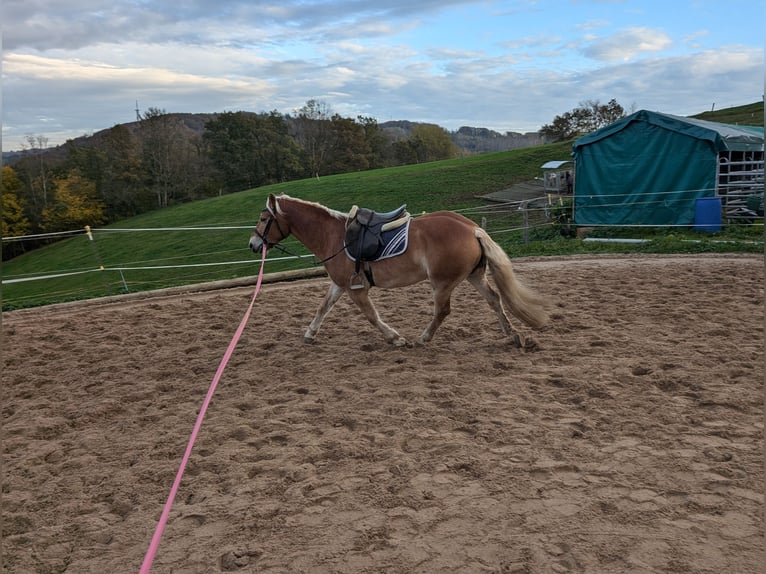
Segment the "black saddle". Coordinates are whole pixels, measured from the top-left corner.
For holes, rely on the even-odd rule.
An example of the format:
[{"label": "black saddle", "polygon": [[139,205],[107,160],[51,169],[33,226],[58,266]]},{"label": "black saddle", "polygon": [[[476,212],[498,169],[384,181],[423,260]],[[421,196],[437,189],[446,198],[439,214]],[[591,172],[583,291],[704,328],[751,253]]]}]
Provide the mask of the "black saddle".
[{"label": "black saddle", "polygon": [[345,234],[345,246],[347,251],[352,258],[358,261],[374,261],[379,255],[384,243],[382,233],[388,230],[396,228],[405,223],[410,216],[407,212],[405,204],[390,212],[379,213],[370,209],[353,206],[348,216]]},{"label": "black saddle", "polygon": [[377,212],[370,209],[353,206],[348,216],[349,224],[353,221],[358,221],[362,226],[366,226],[370,228],[374,228],[395,222],[400,219],[408,215],[406,211],[406,204],[392,211],[386,212]]}]

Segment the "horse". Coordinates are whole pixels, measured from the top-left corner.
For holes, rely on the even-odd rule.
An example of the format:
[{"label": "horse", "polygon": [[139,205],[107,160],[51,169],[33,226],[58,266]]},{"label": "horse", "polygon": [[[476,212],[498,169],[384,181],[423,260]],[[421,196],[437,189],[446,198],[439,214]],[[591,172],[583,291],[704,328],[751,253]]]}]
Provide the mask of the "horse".
[{"label": "horse", "polygon": [[[497,316],[502,331],[516,347],[524,347],[524,340],[512,326],[504,310],[504,305],[516,317],[533,329],[541,329],[548,320],[546,300],[515,277],[508,254],[481,227],[466,217],[452,211],[438,211],[411,218],[407,248],[402,254],[365,264],[369,272],[360,277],[354,260],[346,253],[345,232],[349,214],[332,209],[318,203],[287,196],[270,194],[249,242],[249,246],[256,254],[271,248],[292,235],[322,262],[331,281],[328,291],[304,335],[305,343],[313,343],[324,319],[342,295],[346,292],[369,322],[381,332],[386,341],[396,346],[407,346],[407,340],[381,319],[368,294],[372,285],[385,289],[404,287],[426,280],[430,280],[433,296],[433,317],[417,341],[420,345],[431,341],[437,329],[450,313],[451,293],[462,281],[467,280],[484,298]],[[488,267],[497,289],[493,288],[487,277]]]}]

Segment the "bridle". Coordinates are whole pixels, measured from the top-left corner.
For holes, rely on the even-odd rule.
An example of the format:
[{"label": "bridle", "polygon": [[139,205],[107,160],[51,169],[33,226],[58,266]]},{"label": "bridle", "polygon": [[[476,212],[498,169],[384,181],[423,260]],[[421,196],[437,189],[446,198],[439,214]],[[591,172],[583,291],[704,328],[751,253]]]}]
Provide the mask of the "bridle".
[{"label": "bridle", "polygon": [[[261,212],[261,217],[264,213],[268,215],[268,219],[266,223],[262,234],[258,232],[257,227],[253,230],[253,234],[260,239],[267,249],[275,248],[288,255],[298,257],[302,256],[282,247],[279,243],[290,235],[281,228],[274,209],[267,205]],[[281,236],[277,241],[272,242],[267,239],[272,224],[275,224],[277,229]],[[323,264],[328,261],[334,258],[345,250],[345,241],[344,244],[338,251],[326,258],[319,260],[319,264]]]},{"label": "bridle", "polygon": [[[286,238],[289,234],[284,232],[281,227],[275,213],[271,208],[268,206],[261,211],[262,216],[265,212],[269,216],[262,234],[258,232],[257,227],[255,228],[253,232],[263,243],[268,248],[276,247],[280,242]],[[277,229],[282,236],[277,241],[272,242],[267,239],[272,224],[275,224]]]}]

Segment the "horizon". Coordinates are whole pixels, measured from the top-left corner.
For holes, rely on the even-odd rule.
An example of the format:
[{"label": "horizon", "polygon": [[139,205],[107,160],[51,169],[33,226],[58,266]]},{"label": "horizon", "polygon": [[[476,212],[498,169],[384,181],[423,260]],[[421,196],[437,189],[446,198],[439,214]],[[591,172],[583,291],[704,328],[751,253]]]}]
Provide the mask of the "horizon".
[{"label": "horizon", "polygon": [[[498,132],[484,126],[479,126],[463,125],[454,130],[448,130],[442,126],[438,126],[446,130],[451,134],[459,132],[461,128],[481,129],[485,129],[504,136],[512,133],[525,136],[539,133],[539,131],[527,132],[518,132],[514,131]],[[723,108],[702,111],[693,113],[689,117],[703,113],[727,110],[751,105],[760,103],[757,101],[743,104],[737,104]],[[213,115],[225,112],[167,112],[168,115]],[[103,131],[108,130],[115,126],[104,127],[88,134],[83,134],[70,139],[73,140],[92,137]],[[3,150],[1,155],[5,156],[17,154],[23,154],[24,152],[31,151],[29,147],[25,147],[21,149]],[[416,120],[400,119],[379,122],[379,126],[388,123],[406,122],[414,124],[422,124],[430,122],[421,122]],[[141,120],[134,119],[134,120],[114,125],[126,125],[136,123]],[[44,149],[54,149],[66,144],[66,142],[53,146],[49,146]],[[237,110],[239,111],[253,113],[264,113],[247,110]],[[626,111],[627,116],[640,110]]]}]

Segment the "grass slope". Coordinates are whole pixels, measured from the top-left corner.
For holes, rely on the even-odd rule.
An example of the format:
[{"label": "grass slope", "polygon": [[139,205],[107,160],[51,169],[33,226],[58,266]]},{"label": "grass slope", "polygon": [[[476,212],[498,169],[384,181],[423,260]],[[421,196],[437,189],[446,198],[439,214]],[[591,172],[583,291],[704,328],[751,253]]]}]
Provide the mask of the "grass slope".
[{"label": "grass slope", "polygon": [[727,124],[764,127],[764,102],[757,102],[747,105],[732,107],[714,111],[704,112],[690,117]]}]

